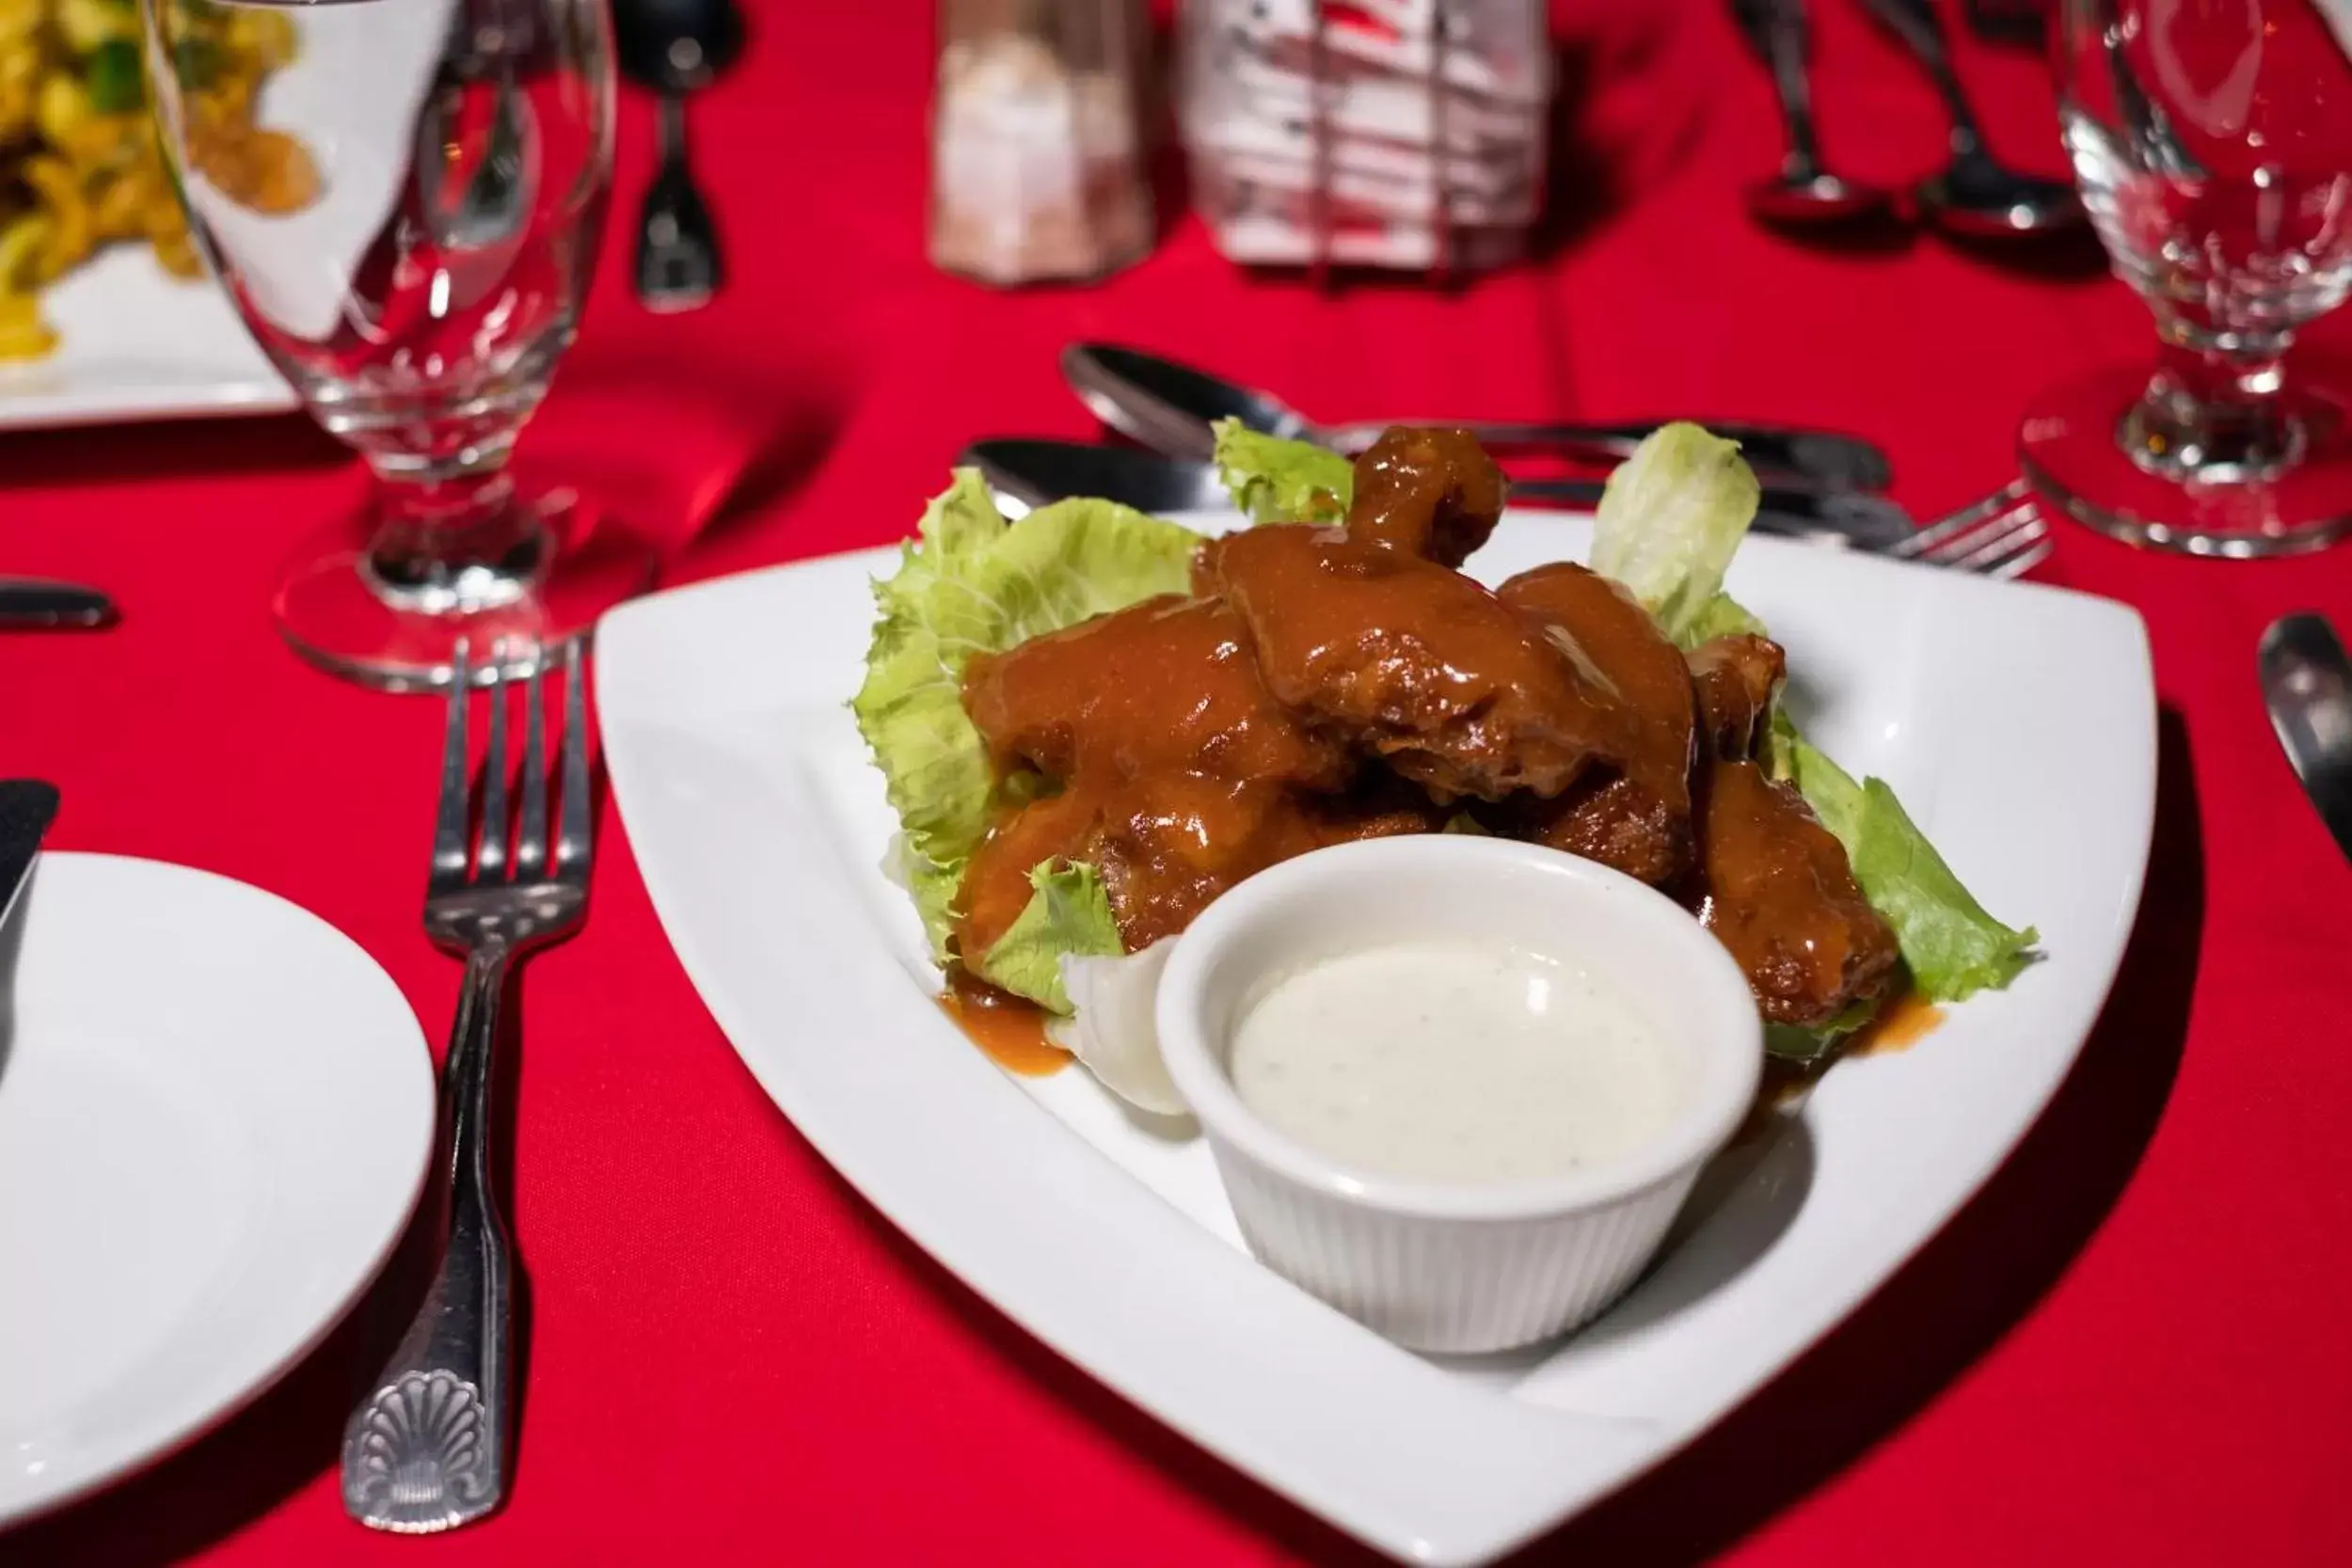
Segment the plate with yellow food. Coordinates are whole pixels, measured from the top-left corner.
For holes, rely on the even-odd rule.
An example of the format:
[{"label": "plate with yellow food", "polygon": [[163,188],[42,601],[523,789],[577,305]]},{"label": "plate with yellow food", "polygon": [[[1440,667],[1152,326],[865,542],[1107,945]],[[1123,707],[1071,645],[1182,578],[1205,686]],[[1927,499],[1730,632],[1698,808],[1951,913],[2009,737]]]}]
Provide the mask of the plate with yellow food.
[{"label": "plate with yellow food", "polygon": [[[296,402],[204,272],[150,108],[149,65],[136,0],[0,0],[0,429],[289,408]],[[300,18],[280,8],[170,0],[181,15],[171,66],[191,111],[197,165],[208,183],[260,214],[293,214],[316,199],[318,170],[299,139],[270,124],[270,93],[304,68]]]}]

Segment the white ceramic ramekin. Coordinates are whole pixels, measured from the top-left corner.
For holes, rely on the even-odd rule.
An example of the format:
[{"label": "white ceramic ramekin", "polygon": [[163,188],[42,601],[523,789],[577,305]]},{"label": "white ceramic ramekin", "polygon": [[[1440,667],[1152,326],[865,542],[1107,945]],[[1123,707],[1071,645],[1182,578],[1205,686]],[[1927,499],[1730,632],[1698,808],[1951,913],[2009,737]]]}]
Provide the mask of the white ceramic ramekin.
[{"label": "white ceramic ramekin", "polygon": [[[1317,851],[1255,875],[1207,908],[1178,941],[1158,988],[1155,1023],[1169,1072],[1207,1135],[1240,1227],[1254,1254],[1278,1272],[1391,1339],[1417,1350],[1460,1353],[1498,1350],[1547,1338],[1588,1321],[1626,1288],[1651,1258],[1704,1164],[1728,1141],[1754,1102],[1763,1056],[1760,1021],[1742,974],[1712,936],[1663,895],[1600,864],[1530,844],[1453,833],[1376,839]],[[1420,1183],[1343,1166],[1274,1130],[1243,1104],[1227,1075],[1226,1052],[1240,1017],[1284,976],[1347,953],[1426,938],[1488,941],[1592,968],[1625,988],[1664,1046],[1681,1055],[1687,1091],[1682,1111],[1658,1136],[1617,1161],[1543,1180],[1487,1185]]]}]

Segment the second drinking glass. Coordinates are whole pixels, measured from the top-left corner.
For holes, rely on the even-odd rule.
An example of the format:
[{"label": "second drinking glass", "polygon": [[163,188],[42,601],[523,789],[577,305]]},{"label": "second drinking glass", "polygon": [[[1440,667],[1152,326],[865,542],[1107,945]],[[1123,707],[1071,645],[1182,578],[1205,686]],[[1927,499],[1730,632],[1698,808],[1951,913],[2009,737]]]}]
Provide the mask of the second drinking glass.
[{"label": "second drinking glass", "polygon": [[[362,453],[375,476],[370,515],[328,531],[292,563],[274,594],[279,629],[307,657],[349,677],[397,688],[445,683],[460,638],[479,653],[512,636],[517,647],[572,638],[650,579],[651,555],[638,540],[592,524],[569,499],[518,496],[505,467],[514,444],[573,339],[601,236],[612,163],[614,88],[610,21],[603,0],[359,0],[300,6],[143,0],[159,127],[199,245],[253,335],[321,424]],[[210,34],[223,26],[262,32],[283,60],[250,104],[229,103],[206,68]]]},{"label": "second drinking glass", "polygon": [[2304,0],[2233,0],[2228,5],[2191,5],[2183,0],[2061,0],[2054,36],[2062,130],[2086,205],[2114,267],[2153,309],[2160,345],[2155,370],[2122,366],[2046,392],[2027,413],[2019,443],[2026,475],[2078,520],[2135,543],[2209,555],[2257,556],[2317,547],[2352,531],[2352,400],[2316,377],[2291,377],[2284,357],[2297,329],[2342,305],[2352,287],[2352,71],[2341,7]]}]

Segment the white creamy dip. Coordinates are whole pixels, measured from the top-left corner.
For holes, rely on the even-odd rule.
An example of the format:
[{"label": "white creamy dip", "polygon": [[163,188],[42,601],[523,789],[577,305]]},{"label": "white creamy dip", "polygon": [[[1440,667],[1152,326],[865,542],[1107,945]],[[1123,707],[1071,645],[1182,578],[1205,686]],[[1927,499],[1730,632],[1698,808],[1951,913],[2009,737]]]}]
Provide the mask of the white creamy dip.
[{"label": "white creamy dip", "polygon": [[1686,1102],[1689,1072],[1621,990],[1602,976],[1513,946],[1434,939],[1375,948],[1323,962],[1279,979],[1244,1014],[1232,1042],[1228,1069],[1240,1099],[1262,1119],[1325,1157],[1371,1172],[1434,1182],[1487,1183],[1558,1176],[1616,1159],[1661,1132]]}]

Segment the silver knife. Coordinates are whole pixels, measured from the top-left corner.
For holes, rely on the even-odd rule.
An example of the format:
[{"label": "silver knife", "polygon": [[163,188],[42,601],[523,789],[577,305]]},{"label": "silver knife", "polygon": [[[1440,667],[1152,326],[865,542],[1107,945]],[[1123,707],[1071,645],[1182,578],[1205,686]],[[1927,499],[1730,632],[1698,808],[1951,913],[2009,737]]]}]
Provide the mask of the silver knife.
[{"label": "silver knife", "polygon": [[25,885],[44,836],[57,811],[61,796],[56,785],[38,780],[0,781],[0,925],[5,925]]},{"label": "silver knife", "polygon": [[36,579],[0,578],[0,629],[65,628],[92,628],[109,625],[117,619],[116,606],[103,592],[73,583]]},{"label": "silver knife", "polygon": [[2306,793],[2347,859],[2352,859],[2352,663],[2328,620],[2313,611],[2284,615],[2265,631],[2257,653],[2260,682],[2273,728]]}]

